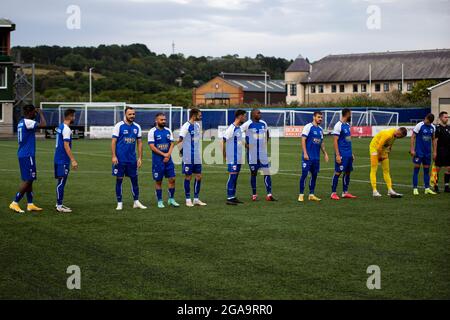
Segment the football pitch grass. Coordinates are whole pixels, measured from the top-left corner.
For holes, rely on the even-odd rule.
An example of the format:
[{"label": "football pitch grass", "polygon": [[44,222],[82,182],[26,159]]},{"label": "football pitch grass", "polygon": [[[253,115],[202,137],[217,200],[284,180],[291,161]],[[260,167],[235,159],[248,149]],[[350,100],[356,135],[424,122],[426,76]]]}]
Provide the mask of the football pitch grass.
[{"label": "football pitch grass", "polygon": [[[251,203],[248,165],[241,175],[238,184],[238,196],[246,203],[238,207],[224,206],[227,176],[224,165],[205,166],[201,198],[210,205],[204,208],[157,209],[151,172],[151,153],[145,145],[145,161],[139,177],[141,201],[150,208],[144,211],[133,210],[129,179],[124,182],[124,212],[115,212],[115,181],[111,174],[110,141],[74,141],[73,146],[80,170],[71,172],[66,189],[65,203],[75,211],[71,214],[58,214],[55,210],[55,181],[53,177],[53,155],[54,141],[37,141],[38,181],[34,184],[35,202],[46,210],[40,214],[17,214],[7,209],[20,183],[15,141],[0,141],[0,299],[413,299],[450,299],[450,195],[424,196],[413,197],[411,187],[412,164],[408,154],[409,138],[395,143],[391,157],[391,170],[396,191],[406,194],[403,199],[387,198],[385,184],[378,187],[384,198],[377,200],[372,199],[369,178],[368,139],[354,139],[356,160],[350,191],[360,197],[356,200],[333,202],[329,199],[334,162],[322,163],[316,194],[324,200],[320,203],[297,203],[300,168],[300,139],[282,139],[280,150],[280,173],[273,177],[274,195],[281,201],[273,203],[265,203],[263,179],[258,177],[259,202]],[[72,264],[81,267],[81,290],[67,290],[67,270]],[[381,268],[381,290],[368,290],[366,283],[369,276],[366,268],[375,264]],[[183,178],[177,165],[177,201],[184,205]],[[331,140],[327,138],[327,149],[332,158]],[[380,167],[378,181],[383,183]]]}]

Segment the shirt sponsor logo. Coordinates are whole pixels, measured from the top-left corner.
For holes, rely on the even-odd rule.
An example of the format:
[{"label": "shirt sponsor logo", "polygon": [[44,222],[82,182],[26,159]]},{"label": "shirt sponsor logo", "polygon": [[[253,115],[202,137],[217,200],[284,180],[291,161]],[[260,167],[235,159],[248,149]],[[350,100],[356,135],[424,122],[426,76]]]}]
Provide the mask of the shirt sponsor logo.
[{"label": "shirt sponsor logo", "polygon": [[160,144],[159,146],[158,144],[158,149],[161,150],[165,150],[169,149],[169,144]]}]

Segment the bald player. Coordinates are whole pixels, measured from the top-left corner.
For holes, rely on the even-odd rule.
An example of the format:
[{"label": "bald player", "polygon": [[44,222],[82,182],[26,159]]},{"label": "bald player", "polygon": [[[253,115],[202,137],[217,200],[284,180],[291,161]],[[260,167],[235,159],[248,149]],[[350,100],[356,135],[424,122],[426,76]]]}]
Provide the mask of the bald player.
[{"label": "bald player", "polygon": [[393,144],[397,139],[401,139],[407,136],[407,129],[403,127],[398,129],[388,129],[380,131],[372,140],[370,144],[370,153],[371,165],[370,178],[374,197],[378,198],[382,196],[377,189],[377,172],[379,163],[381,163],[384,179],[388,188],[388,196],[395,198],[400,198],[403,196],[393,190],[392,181],[390,174],[389,155],[392,150]]}]

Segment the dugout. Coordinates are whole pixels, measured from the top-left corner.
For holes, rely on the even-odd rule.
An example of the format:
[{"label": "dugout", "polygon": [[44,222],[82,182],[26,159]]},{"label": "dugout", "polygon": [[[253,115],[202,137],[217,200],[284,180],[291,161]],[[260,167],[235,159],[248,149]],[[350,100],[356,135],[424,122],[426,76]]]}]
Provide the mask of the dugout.
[{"label": "dugout", "polygon": [[447,111],[450,115],[450,79],[427,89],[431,92],[431,97],[432,113],[437,116],[440,112]]}]

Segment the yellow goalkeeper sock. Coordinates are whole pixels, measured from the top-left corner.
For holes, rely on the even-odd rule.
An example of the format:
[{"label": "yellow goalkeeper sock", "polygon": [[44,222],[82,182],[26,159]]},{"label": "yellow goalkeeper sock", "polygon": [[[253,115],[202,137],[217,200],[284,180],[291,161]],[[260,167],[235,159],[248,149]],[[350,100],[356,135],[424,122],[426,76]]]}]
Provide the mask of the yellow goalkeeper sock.
[{"label": "yellow goalkeeper sock", "polygon": [[370,179],[373,191],[376,191],[377,189],[377,179],[378,161],[378,157],[376,156],[371,156],[371,162]]},{"label": "yellow goalkeeper sock", "polygon": [[387,183],[388,190],[392,190],[392,180],[390,174],[390,166],[389,159],[385,159],[382,163],[381,165],[382,165],[383,174],[386,185]]}]

